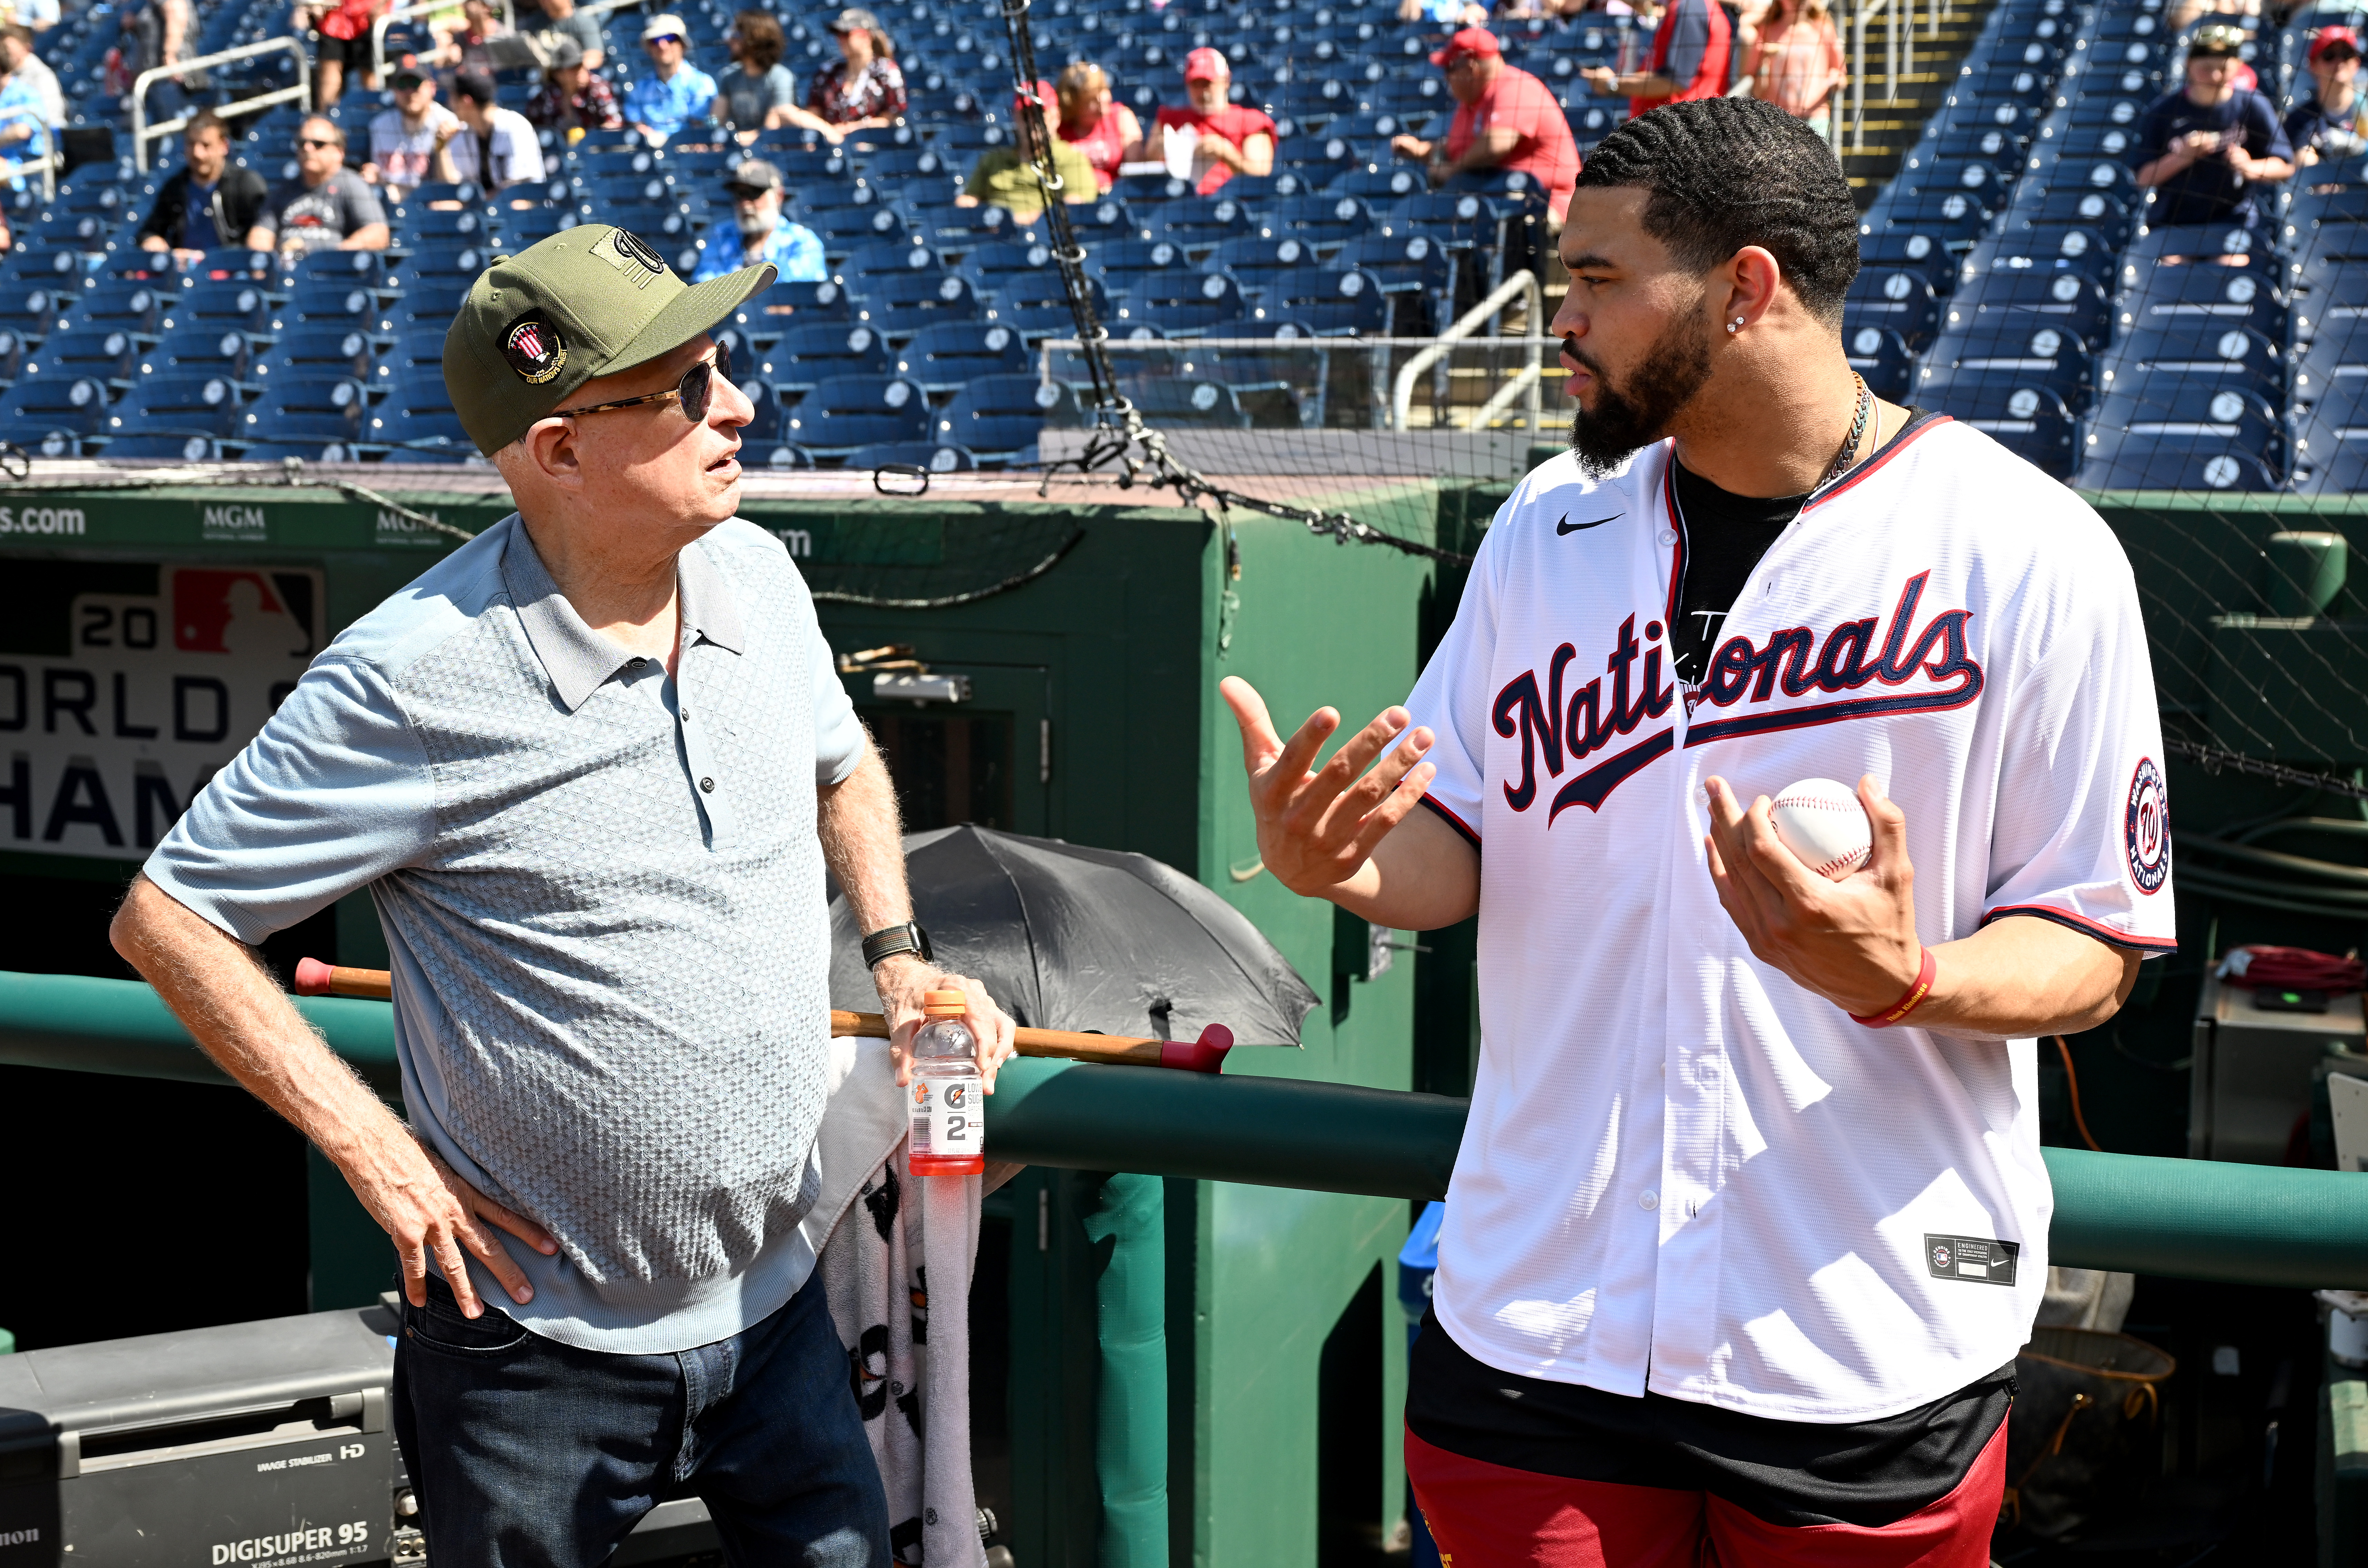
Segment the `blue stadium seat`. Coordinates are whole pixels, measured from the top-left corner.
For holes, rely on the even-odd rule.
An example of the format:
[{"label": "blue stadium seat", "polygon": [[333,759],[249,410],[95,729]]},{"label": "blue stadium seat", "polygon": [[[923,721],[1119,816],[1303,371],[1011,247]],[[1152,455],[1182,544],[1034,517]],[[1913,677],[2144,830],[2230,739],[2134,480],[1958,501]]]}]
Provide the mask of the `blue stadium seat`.
[{"label": "blue stadium seat", "polygon": [[2057,388],[2016,382],[2010,376],[1969,381],[1945,389],[1930,405],[1987,434],[2055,478],[2068,479],[2079,460],[2078,426]]},{"label": "blue stadium seat", "polygon": [[900,377],[873,375],[828,379],[809,391],[789,410],[783,435],[820,457],[844,456],[861,447],[885,442],[927,440],[931,430],[927,394],[918,384]]},{"label": "blue stadium seat", "polygon": [[895,368],[882,334],[870,324],[822,322],[790,327],[764,358],[762,373],[782,392],[802,392],[833,377],[891,374]]},{"label": "blue stadium seat", "polygon": [[2286,299],[2259,267],[2228,267],[2203,261],[2184,266],[2157,268],[2126,301],[2124,314],[2130,330],[2146,330],[2184,321],[2206,318],[2250,327],[2278,345],[2290,341],[2293,325]]},{"label": "blue stadium seat", "polygon": [[1042,282],[1042,274],[1059,275],[1051,247],[1043,243],[996,243],[981,245],[970,251],[956,271],[968,279],[983,297],[996,298],[1006,286],[1017,283],[1024,291]]},{"label": "blue stadium seat", "polygon": [[2127,245],[2136,222],[2133,205],[2109,193],[2080,188],[2044,191],[2029,201],[2019,203],[2013,210],[2015,219],[2034,228],[2078,227],[2093,233],[2116,253]]},{"label": "blue stadium seat", "polygon": [[2085,488],[2179,491],[2192,494],[2199,492],[2270,493],[2284,488],[2260,458],[2243,450],[2190,440],[2144,441],[2100,433],[2075,478]]},{"label": "blue stadium seat", "polygon": [[2027,319],[2024,324],[1944,334],[1933,343],[1918,369],[1914,394],[1918,404],[1947,408],[1951,388],[2042,387],[2057,392],[2075,414],[2086,411],[2095,390],[2095,359],[2083,341],[2065,327]]},{"label": "blue stadium seat", "polygon": [[307,462],[337,464],[360,461],[359,454],[347,443],[341,441],[269,441],[250,444],[240,453],[241,460],[274,462],[293,459]]},{"label": "blue stadium seat", "polygon": [[[299,257],[286,275],[290,286],[299,287],[321,279],[336,286],[375,287],[387,276],[386,253],[378,251],[333,249],[312,252]],[[455,265],[449,270],[466,270],[472,277],[490,260],[490,252],[466,244],[450,246],[421,246],[404,261],[406,272],[430,270],[422,262],[446,256],[470,258],[466,266]]]},{"label": "blue stadium seat", "polygon": [[916,334],[897,355],[894,373],[919,383],[931,394],[954,391],[971,381],[985,375],[1025,373],[1030,361],[1025,346],[1016,329],[1001,324],[961,322],[929,325]]},{"label": "blue stadium seat", "polygon": [[1249,204],[1228,194],[1210,199],[1190,199],[1165,203],[1142,224],[1144,237],[1173,241],[1202,253],[1227,240],[1257,232],[1257,219]]},{"label": "blue stadium seat", "polygon": [[2101,390],[2125,393],[2143,391],[2144,395],[2159,399],[2177,390],[2232,387],[2284,402],[2286,369],[2283,354],[2271,341],[2248,327],[2204,319],[2136,330],[2121,343],[2111,365],[2107,365]]},{"label": "blue stadium seat", "polygon": [[399,383],[385,401],[368,415],[367,439],[372,444],[397,448],[424,447],[473,452],[473,446],[450,405],[449,395],[439,380],[432,385],[416,381]]},{"label": "blue stadium seat", "polygon": [[[173,294],[165,301],[165,311],[157,329],[165,331],[197,325],[262,333],[271,316],[270,296],[256,283],[233,279],[203,281]],[[367,302],[371,297],[367,290],[354,290]]]},{"label": "blue stadium seat", "polygon": [[136,371],[141,342],[131,331],[111,324],[75,327],[55,333],[27,356],[23,375],[28,378],[95,378],[113,381],[128,381]]},{"label": "blue stadium seat", "polygon": [[1259,233],[1270,238],[1296,237],[1317,247],[1319,256],[1326,255],[1375,226],[1372,210],[1363,199],[1348,196],[1310,198],[1270,204],[1259,224]]},{"label": "blue stadium seat", "polygon": [[1910,392],[1916,359],[1898,333],[1887,327],[1862,325],[1844,331],[1844,345],[1849,364],[1858,372],[1877,397],[1895,402],[1905,399]]},{"label": "blue stadium seat", "polygon": [[1903,226],[1894,221],[1882,233],[1861,233],[1860,242],[1861,267],[1908,271],[1922,276],[1937,294],[1945,296],[1955,287],[1958,258],[1949,248],[1946,235]]},{"label": "blue stadium seat", "polygon": [[1225,335],[1226,326],[1247,320],[1249,310],[1235,279],[1223,273],[1179,272],[1149,275],[1135,281],[1121,295],[1110,321],[1113,330],[1121,334],[1133,323],[1155,324],[1167,338]]},{"label": "blue stadium seat", "polygon": [[1221,270],[1235,278],[1244,292],[1255,301],[1262,302],[1271,290],[1287,286],[1287,279],[1316,267],[1313,245],[1294,236],[1269,237],[1261,235],[1238,238],[1221,245],[1205,265],[1212,270]]},{"label": "blue stadium seat", "polygon": [[1945,331],[2003,331],[2028,324],[2027,318],[2035,316],[2072,331],[2094,349],[2104,346],[2115,324],[2115,310],[2103,286],[2091,278],[2070,272],[2021,275],[1994,273],[1964,282],[1948,305],[1941,325]]},{"label": "blue stadium seat", "polygon": [[2273,472],[2283,472],[2289,464],[2291,438],[2284,415],[2257,393],[2234,388],[2186,387],[2150,389],[2143,384],[2134,392],[2116,391],[2102,396],[2089,421],[2088,449],[2092,459],[2104,449],[2117,461],[2151,463],[2153,449],[2197,445],[2238,449],[2259,459]]},{"label": "blue stadium seat", "polygon": [[[455,275],[415,281],[380,314],[372,299],[363,303],[359,320],[377,316],[380,330],[400,333],[414,327],[449,325],[465,301],[474,278]],[[322,308],[317,313],[307,306],[303,293],[300,288],[288,319],[313,324],[339,318],[352,307],[351,294],[368,290],[349,290],[342,299],[324,290]]]},{"label": "blue stadium seat", "polygon": [[1020,374],[986,376],[969,382],[934,419],[931,431],[938,443],[964,447],[984,465],[1037,462],[1039,433],[1047,426],[1075,426],[1078,420],[1075,390]]},{"label": "blue stadium seat", "polygon": [[[1030,345],[1047,337],[1070,337],[1076,333],[1076,320],[1063,280],[1055,270],[1011,280],[985,312],[984,320],[1012,328]],[[1085,279],[1088,299],[1098,320],[1116,327],[1110,297],[1100,279],[1090,275]],[[1199,275],[1190,273],[1178,275],[1189,278]]]},{"label": "blue stadium seat", "polygon": [[[69,314],[75,324],[106,324],[141,333],[155,333],[159,328],[166,305],[177,302],[184,291],[166,284],[155,284],[135,279],[103,279],[87,288],[50,290],[55,312]],[[10,291],[0,286],[0,301],[5,301]]]},{"label": "blue stadium seat", "polygon": [[247,378],[255,340],[237,329],[221,330],[201,326],[184,329],[167,335],[137,358],[142,374],[160,373],[168,370],[223,375],[239,381]]},{"label": "blue stadium seat", "polygon": [[1899,333],[1911,347],[1918,347],[1930,340],[1940,327],[1941,304],[1929,280],[1918,272],[1888,268],[1862,269],[1852,281],[1846,294],[1847,314],[1859,323],[1888,327]]},{"label": "blue stadium seat", "polygon": [[983,304],[970,280],[951,272],[930,269],[848,278],[849,290],[859,290],[856,317],[875,326],[899,339],[936,321],[978,319]]},{"label": "blue stadium seat", "polygon": [[368,400],[363,381],[320,369],[300,373],[292,369],[272,379],[260,401],[243,411],[237,433],[248,441],[359,441],[365,432]]},{"label": "blue stadium seat", "polygon": [[1967,282],[1991,276],[2069,272],[2110,284],[2115,274],[2115,253],[2099,233],[2076,226],[2033,226],[2020,224],[2009,219],[2002,233],[1977,243],[1960,264],[1960,277]]},{"label": "blue stadium seat", "polygon": [[1360,269],[1320,269],[1304,277],[1291,277],[1269,290],[1260,318],[1269,323],[1289,322],[1322,337],[1386,335],[1389,323],[1389,303],[1377,278]]},{"label": "blue stadium seat", "polygon": [[1252,427],[1252,416],[1242,407],[1234,387],[1215,381],[1176,376],[1142,377],[1131,383],[1131,392],[1147,418],[1158,425],[1246,430]]},{"label": "blue stadium seat", "polygon": [[463,241],[472,243],[498,243],[498,232],[486,212],[472,209],[455,210],[415,209],[405,210],[394,231],[405,245],[432,241]]},{"label": "blue stadium seat", "polygon": [[165,373],[140,378],[125,399],[110,409],[100,429],[105,434],[146,434],[159,432],[222,437],[233,432],[240,409],[239,384],[226,376]]},{"label": "blue stadium seat", "polygon": [[200,462],[219,461],[224,457],[221,438],[199,432],[131,431],[108,437],[103,455],[115,460],[141,459]]},{"label": "blue stadium seat", "polygon": [[51,285],[0,282],[0,328],[13,335],[20,347],[26,335],[40,336],[50,331],[56,322],[62,304],[74,297]]},{"label": "blue stadium seat", "polygon": [[893,464],[916,467],[934,474],[973,472],[979,466],[976,457],[961,445],[921,442],[891,442],[860,448],[848,457],[844,465],[850,470],[876,469]]}]

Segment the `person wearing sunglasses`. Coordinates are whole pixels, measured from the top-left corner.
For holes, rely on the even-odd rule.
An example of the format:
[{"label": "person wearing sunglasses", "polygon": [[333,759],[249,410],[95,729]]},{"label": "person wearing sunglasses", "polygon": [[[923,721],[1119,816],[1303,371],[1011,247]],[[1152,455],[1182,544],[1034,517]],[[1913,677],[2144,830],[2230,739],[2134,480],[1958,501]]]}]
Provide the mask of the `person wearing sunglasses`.
[{"label": "person wearing sunglasses", "polygon": [[774,264],[780,278],[791,281],[823,281],[828,277],[823,243],[814,231],[794,221],[784,211],[785,197],[780,171],[769,162],[753,158],[742,160],[726,179],[723,189],[734,204],[734,223],[710,225],[692,279],[700,283],[738,270],[756,260]]},{"label": "person wearing sunglasses", "polygon": [[[445,339],[443,375],[457,419],[505,479],[518,508],[352,625],[310,666],[253,744],[203,790],[134,881],[114,937],[226,1068],[323,1149],[394,1243],[404,1294],[389,1412],[438,1568],[603,1562],[661,1496],[700,1496],[733,1562],[871,1568],[892,1562],[882,1487],[801,1222],[821,1198],[814,1146],[826,1093],[831,929],[825,873],[847,893],[905,1080],[925,991],[961,990],[988,1080],[1010,1052],[1012,1021],[977,982],[938,969],[912,916],[891,778],[842,687],[803,579],[777,536],[740,517],[742,431],[755,415],[716,328],[774,280],[769,264],[690,285],[639,236],[592,222],[498,259],[475,279]],[[407,1127],[330,1054],[245,947],[367,888],[390,949]]]},{"label": "person wearing sunglasses", "polygon": [[627,93],[624,111],[627,121],[654,146],[661,146],[690,126],[705,126],[711,119],[718,88],[713,78],[688,61],[688,30],[680,17],[669,14],[655,17],[643,27],[643,41],[653,65],[652,72],[634,82]]},{"label": "person wearing sunglasses", "polygon": [[250,250],[302,253],[326,249],[384,250],[390,245],[391,233],[385,210],[373,188],[346,165],[345,133],[331,120],[316,117],[302,121],[294,144],[297,175],[276,188],[246,234]]}]

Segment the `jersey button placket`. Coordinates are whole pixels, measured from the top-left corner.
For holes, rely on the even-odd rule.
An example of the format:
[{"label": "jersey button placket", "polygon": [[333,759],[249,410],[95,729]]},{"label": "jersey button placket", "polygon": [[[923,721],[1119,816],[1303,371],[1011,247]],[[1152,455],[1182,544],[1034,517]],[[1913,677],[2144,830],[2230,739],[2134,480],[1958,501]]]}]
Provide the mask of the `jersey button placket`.
[{"label": "jersey button placket", "polygon": [[707,721],[693,722],[694,711],[712,712],[707,701],[694,701],[689,688],[700,676],[709,673],[715,655],[688,633],[677,665],[676,725],[684,768],[706,823],[710,848],[722,849],[731,843],[736,827],[728,784],[730,776],[720,767],[712,741],[715,726]]}]

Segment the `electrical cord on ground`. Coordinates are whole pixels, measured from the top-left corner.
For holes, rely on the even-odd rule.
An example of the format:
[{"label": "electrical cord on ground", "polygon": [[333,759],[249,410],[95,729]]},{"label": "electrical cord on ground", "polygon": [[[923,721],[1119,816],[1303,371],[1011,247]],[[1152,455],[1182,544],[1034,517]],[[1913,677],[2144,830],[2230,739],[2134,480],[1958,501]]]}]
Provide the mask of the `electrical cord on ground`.
[{"label": "electrical cord on ground", "polygon": [[1236,507],[1302,523],[1312,532],[1345,543],[1378,544],[1447,565],[1469,565],[1473,557],[1376,529],[1347,514],[1292,506],[1217,486],[1169,451],[1161,432],[1146,425],[1140,412],[1121,391],[1107,348],[1108,330],[1097,318],[1084,268],[1084,253],[1065,210],[1064,182],[1052,165],[1052,135],[1036,96],[1037,66],[1027,18],[1031,0],[999,0],[1011,48],[1015,102],[1030,151],[1030,166],[1039,184],[1053,253],[1076,328],[1076,339],[1093,387],[1096,425],[1078,457],[1045,464],[1045,487],[1056,471],[1073,469],[1083,474],[1116,463],[1121,488],[1140,483],[1173,489],[1185,506],[1211,500],[1222,511]]}]

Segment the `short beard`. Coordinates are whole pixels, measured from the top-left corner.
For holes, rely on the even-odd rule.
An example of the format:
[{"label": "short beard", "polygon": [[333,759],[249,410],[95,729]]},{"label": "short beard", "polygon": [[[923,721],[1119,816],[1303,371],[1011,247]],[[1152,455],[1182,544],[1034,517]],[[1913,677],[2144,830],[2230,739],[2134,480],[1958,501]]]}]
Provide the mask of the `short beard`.
[{"label": "short beard", "polygon": [[1565,351],[1596,378],[1596,405],[1591,411],[1575,402],[1570,443],[1583,472],[1590,478],[1602,479],[1646,444],[1668,436],[1669,424],[1695,397],[1711,373],[1710,339],[1698,312],[1689,312],[1673,320],[1652,344],[1628,388],[1616,387],[1600,367],[1572,343]]},{"label": "short beard", "polygon": [[759,241],[768,238],[779,225],[781,217],[778,210],[738,215],[736,221],[739,231],[744,240]]}]

